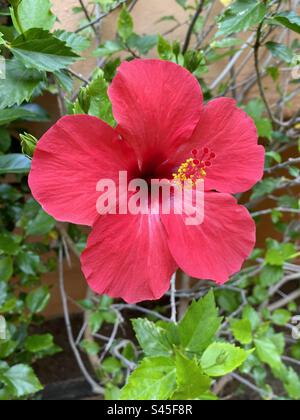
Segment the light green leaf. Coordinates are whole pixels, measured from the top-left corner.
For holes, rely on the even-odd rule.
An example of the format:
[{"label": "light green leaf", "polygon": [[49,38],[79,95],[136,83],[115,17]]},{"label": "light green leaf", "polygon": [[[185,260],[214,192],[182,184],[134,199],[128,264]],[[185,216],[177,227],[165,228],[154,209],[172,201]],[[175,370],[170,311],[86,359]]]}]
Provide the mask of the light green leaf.
[{"label": "light green leaf", "polygon": [[233,320],[230,322],[231,330],[233,334],[235,339],[244,345],[250,344],[252,341],[252,333],[251,324],[249,320],[245,319],[241,320]]},{"label": "light green leaf", "polygon": [[206,375],[203,372],[195,360],[190,360],[185,356],[177,352],[176,357],[176,369],[177,387],[176,391],[172,397],[173,400],[190,400],[199,398],[208,391],[211,385],[211,379]]},{"label": "light green leaf", "polygon": [[278,266],[282,267],[284,263],[296,257],[297,256],[297,252],[296,248],[294,244],[290,243],[279,244],[278,242],[272,242],[272,244],[270,248],[267,252],[265,259],[266,263],[271,265],[274,266]]},{"label": "light green leaf", "polygon": [[172,45],[165,39],[161,36],[159,36],[158,39],[157,49],[159,57],[163,60],[165,60],[172,61],[173,57],[174,57]]},{"label": "light green leaf", "polygon": [[19,364],[12,367],[7,370],[7,371],[0,373],[0,378],[12,391],[15,396],[19,398],[35,393],[43,389],[43,388],[39,381],[35,375],[31,367],[23,364]]},{"label": "light green leaf", "polygon": [[11,45],[11,50],[16,57],[23,62],[26,68],[36,69],[42,71],[54,72],[66,68],[77,60],[79,57],[70,47],[47,31],[40,29],[31,29],[22,36],[15,39]]},{"label": "light green leaf", "polygon": [[79,94],[78,100],[74,103],[74,113],[77,114],[87,113],[90,115],[98,117],[112,126],[116,124],[112,112],[112,105],[109,99],[107,92],[108,88],[108,84],[104,78],[103,72],[100,70],[98,70],[93,79],[91,83],[86,87],[82,88]]},{"label": "light green leaf", "polygon": [[34,335],[27,337],[25,344],[25,348],[27,351],[32,353],[36,353],[48,350],[52,347],[54,346],[53,337],[51,334],[45,334],[43,335]]},{"label": "light green leaf", "polygon": [[26,304],[31,313],[39,313],[43,311],[46,307],[50,299],[50,293],[48,287],[44,286],[43,286],[29,293],[26,299]]},{"label": "light green leaf", "polygon": [[267,6],[263,2],[255,0],[237,0],[227,9],[224,14],[218,22],[219,30],[215,36],[226,36],[235,33],[244,31],[248,31],[251,27],[261,23],[265,16],[267,11]]},{"label": "light green leaf", "polygon": [[[45,74],[33,69],[28,70],[18,59],[12,59],[6,61],[6,79],[2,80],[0,78],[0,109],[11,107],[14,105],[21,105],[24,101],[28,102],[31,98],[35,91],[45,79]],[[4,114],[2,117],[2,110],[0,113],[0,124],[3,125],[11,121]],[[23,117],[20,116],[13,119],[19,119]],[[6,110],[4,111],[10,112],[10,110]]]},{"label": "light green leaf", "polygon": [[243,364],[251,353],[251,351],[246,352],[246,351],[233,345],[226,343],[212,343],[207,349],[204,353],[201,359],[201,366],[204,372],[205,373],[210,376],[217,377],[223,376],[230,373],[235,370]]},{"label": "light green leaf", "polygon": [[21,154],[9,154],[1,156],[0,157],[0,174],[5,174],[12,173],[17,174],[28,173],[30,169],[31,163],[31,161],[25,156]]},{"label": "light green leaf", "polygon": [[284,309],[277,309],[279,310],[275,310],[272,314],[271,319],[273,323],[279,326],[286,326],[290,320],[291,318],[291,313],[288,311]]},{"label": "light green leaf", "polygon": [[13,260],[10,256],[6,256],[4,257],[0,257],[0,281],[9,281],[13,274]]},{"label": "light green leaf", "polygon": [[118,33],[121,38],[124,42],[128,42],[127,41],[132,34],[133,32],[133,20],[131,16],[126,7],[127,6],[124,6],[119,16],[118,25]]},{"label": "light green leaf", "polygon": [[96,356],[100,351],[101,348],[100,348],[99,344],[94,341],[87,340],[83,340],[80,344],[81,347],[87,354]]},{"label": "light green leaf", "polygon": [[122,44],[118,41],[106,41],[106,42],[94,51],[93,55],[96,57],[108,57],[123,50],[124,48]]},{"label": "light green leaf", "polygon": [[221,322],[221,318],[218,317],[218,312],[215,303],[213,292],[209,292],[206,296],[197,302],[192,303],[183,319],[179,324],[179,332],[181,344],[187,351],[192,352],[201,353],[213,341],[214,337],[220,326]]},{"label": "light green leaf", "polygon": [[47,30],[51,30],[56,20],[56,18],[51,11],[52,6],[49,0],[22,0],[17,9],[17,17],[14,13],[14,19],[18,24],[16,28],[20,31],[24,32],[30,29],[35,28],[39,28]]},{"label": "light green leaf", "polygon": [[145,358],[142,362],[131,375],[126,386],[122,389],[121,396],[121,400],[164,400],[170,398],[176,388],[176,367],[174,362],[172,359],[164,357],[156,357],[154,358]]},{"label": "light green leaf", "polygon": [[169,341],[166,331],[161,328],[157,326],[152,322],[146,319],[134,319],[133,322],[133,326],[138,340],[144,352],[148,356],[168,356],[172,355],[173,351],[172,345]]},{"label": "light green leaf", "polygon": [[258,339],[255,340],[256,351],[259,358],[263,363],[265,363],[273,369],[276,370],[280,370],[282,367],[282,363],[280,354],[276,346],[273,341],[269,338],[265,337]]}]

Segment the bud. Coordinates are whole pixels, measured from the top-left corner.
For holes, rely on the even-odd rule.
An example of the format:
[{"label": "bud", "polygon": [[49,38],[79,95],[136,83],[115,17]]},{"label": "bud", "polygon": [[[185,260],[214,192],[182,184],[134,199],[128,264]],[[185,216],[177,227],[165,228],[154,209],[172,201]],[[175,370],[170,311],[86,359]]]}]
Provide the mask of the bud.
[{"label": "bud", "polygon": [[23,133],[25,134],[20,134],[21,144],[23,154],[27,155],[30,158],[32,158],[38,141],[35,137],[27,133]]}]

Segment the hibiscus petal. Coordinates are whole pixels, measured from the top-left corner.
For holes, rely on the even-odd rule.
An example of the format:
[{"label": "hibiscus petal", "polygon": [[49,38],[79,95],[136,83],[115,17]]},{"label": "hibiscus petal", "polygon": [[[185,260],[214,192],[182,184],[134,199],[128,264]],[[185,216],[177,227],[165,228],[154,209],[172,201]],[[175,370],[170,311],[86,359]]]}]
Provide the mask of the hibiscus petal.
[{"label": "hibiscus petal", "polygon": [[255,245],[256,237],[256,231],[255,224],[250,215],[245,207],[237,205],[236,200],[230,195],[211,192],[204,194],[204,222],[197,226],[186,226],[186,217],[183,215],[162,215],[161,217],[168,234],[168,241],[170,250],[178,266],[189,275],[196,278],[216,281],[221,284],[227,281],[231,275],[240,271],[243,263],[251,253]]},{"label": "hibiscus petal", "polygon": [[173,63],[160,60],[135,60],[130,62],[124,62],[119,68],[109,90],[109,95],[113,104],[113,111],[115,118],[119,124],[118,128],[136,151],[141,160],[154,158],[158,164],[169,158],[178,146],[190,138],[199,120],[203,102],[203,95],[199,84],[195,77],[185,69]]},{"label": "hibiscus petal", "polygon": [[146,300],[157,300],[169,289],[171,276],[175,272],[177,267],[171,255],[167,245],[167,240],[164,228],[158,216],[138,215],[108,215],[98,218],[89,237],[87,248],[84,252],[81,259],[83,272],[91,288],[98,294],[106,294],[114,298],[123,298],[128,304]]},{"label": "hibiscus petal", "polygon": [[34,154],[29,179],[29,183],[33,196],[41,204],[45,211],[60,221],[66,221],[79,224],[92,225],[98,215],[96,209],[96,202],[99,195],[96,191],[96,185],[101,178],[117,180],[119,171],[126,170],[130,172],[137,163],[133,150],[128,147],[125,142],[120,140],[115,130],[97,118],[84,115],[62,117],[39,141]]},{"label": "hibiscus petal", "polygon": [[204,147],[209,148],[211,152],[215,153],[216,157],[212,162],[212,166],[207,169],[207,175],[205,183],[206,190],[216,190],[220,192],[233,194],[247,191],[263,177],[265,152],[263,147],[258,145],[258,137],[256,128],[254,122],[244,111],[237,107],[234,100],[227,98],[218,98],[210,102],[205,106],[198,125],[193,135],[188,153],[193,147],[203,151]]}]

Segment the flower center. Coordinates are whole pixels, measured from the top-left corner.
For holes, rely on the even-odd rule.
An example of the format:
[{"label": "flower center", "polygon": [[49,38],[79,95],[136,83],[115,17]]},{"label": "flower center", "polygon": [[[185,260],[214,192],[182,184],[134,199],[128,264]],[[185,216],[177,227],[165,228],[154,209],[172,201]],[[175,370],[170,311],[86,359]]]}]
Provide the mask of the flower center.
[{"label": "flower center", "polygon": [[173,174],[173,178],[176,183],[181,185],[185,182],[189,182],[194,187],[198,181],[204,181],[207,174],[207,168],[212,167],[212,161],[217,156],[211,151],[207,148],[205,148],[201,151],[194,149],[191,153],[192,157],[189,158],[179,166],[178,172]]}]

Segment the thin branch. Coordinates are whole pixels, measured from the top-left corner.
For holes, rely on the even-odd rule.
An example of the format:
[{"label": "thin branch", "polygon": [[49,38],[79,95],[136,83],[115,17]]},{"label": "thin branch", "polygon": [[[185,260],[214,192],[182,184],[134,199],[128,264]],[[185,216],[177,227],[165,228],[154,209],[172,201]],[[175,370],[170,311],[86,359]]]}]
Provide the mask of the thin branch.
[{"label": "thin branch", "polygon": [[63,255],[63,249],[61,244],[59,251],[59,283],[65,321],[65,322],[69,343],[73,352],[79,367],[83,375],[92,388],[93,392],[96,394],[104,394],[104,390],[91,376],[87,370],[82,360],[78,349],[76,345],[73,333],[72,328],[69,312],[68,303],[64,283]]},{"label": "thin branch", "polygon": [[171,300],[170,298],[171,304],[171,321],[176,324],[177,322],[177,317],[176,298],[176,272],[175,272],[171,280]]},{"label": "thin branch", "polygon": [[298,299],[299,297],[300,299],[300,290],[297,290],[280,300],[268,306],[268,308],[270,311],[274,311],[281,308]]},{"label": "thin branch", "polygon": [[272,167],[266,169],[265,171],[266,173],[270,173],[276,170],[283,169],[284,169],[290,166],[300,164],[300,158],[290,158],[290,159],[282,163],[276,165]]},{"label": "thin branch", "polygon": [[185,54],[187,51],[189,47],[191,40],[194,28],[200,15],[202,12],[205,4],[205,0],[200,0],[199,4],[197,8],[191,23],[188,30],[184,44],[182,50],[182,54]]},{"label": "thin branch", "polygon": [[82,8],[85,15],[85,16],[89,22],[96,36],[98,35],[97,33],[97,29],[95,27],[93,22],[92,24],[92,20],[85,5],[84,6],[83,0],[79,0],[79,2],[81,6],[81,8]]}]

